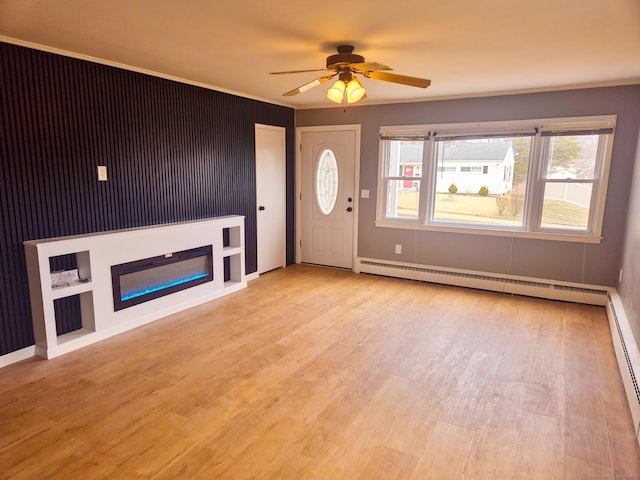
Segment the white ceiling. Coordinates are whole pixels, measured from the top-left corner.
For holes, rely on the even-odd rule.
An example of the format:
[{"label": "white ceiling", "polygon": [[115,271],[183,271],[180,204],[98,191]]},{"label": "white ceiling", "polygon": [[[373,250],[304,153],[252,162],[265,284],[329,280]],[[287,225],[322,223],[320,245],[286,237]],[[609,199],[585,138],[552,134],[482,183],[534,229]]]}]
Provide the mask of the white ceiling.
[{"label": "white ceiling", "polygon": [[336,106],[325,98],[330,82],[290,98],[281,94],[310,81],[322,73],[301,73],[282,76],[268,75],[273,71],[324,68],[326,58],[340,44],[353,44],[366,59],[394,67],[394,73],[432,79],[432,85],[427,90],[368,79],[362,80],[369,97],[360,103],[381,103],[581,87],[640,83],[640,0],[405,0],[399,3],[380,0],[352,0],[313,2],[278,0],[273,3],[239,0],[0,0],[0,40],[56,51],[146,71],[297,108]]}]

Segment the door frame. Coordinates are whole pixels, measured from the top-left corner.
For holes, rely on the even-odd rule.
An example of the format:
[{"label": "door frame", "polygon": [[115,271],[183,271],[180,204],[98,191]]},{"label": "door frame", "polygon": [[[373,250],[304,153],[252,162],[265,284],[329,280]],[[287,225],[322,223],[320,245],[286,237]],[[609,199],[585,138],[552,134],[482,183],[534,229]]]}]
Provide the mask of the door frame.
[{"label": "door frame", "polygon": [[[281,170],[283,190],[281,195],[282,207],[283,230],[282,261],[282,268],[286,267],[286,241],[287,237],[286,232],[287,224],[286,199],[286,188],[287,184],[286,179],[286,128],[280,126],[257,123],[254,123],[254,142],[257,142],[257,129],[276,131],[282,134],[283,148],[282,168]],[[258,208],[257,187],[258,178],[256,178],[256,253],[257,259],[260,249],[259,245],[260,239],[258,236],[258,214],[259,216]],[[259,261],[256,262],[256,274],[260,275],[259,266]],[[258,159],[256,155],[256,173]]]},{"label": "door frame", "polygon": [[302,252],[301,242],[302,236],[302,209],[301,205],[302,197],[302,156],[301,152],[302,138],[302,133],[313,132],[355,131],[354,168],[354,200],[353,231],[352,254],[352,270],[355,271],[356,265],[358,238],[358,224],[360,191],[359,187],[360,167],[361,124],[346,124],[344,125],[335,125],[300,127],[296,127],[296,138],[295,189],[296,206],[295,211],[295,260],[296,264],[301,264]]}]

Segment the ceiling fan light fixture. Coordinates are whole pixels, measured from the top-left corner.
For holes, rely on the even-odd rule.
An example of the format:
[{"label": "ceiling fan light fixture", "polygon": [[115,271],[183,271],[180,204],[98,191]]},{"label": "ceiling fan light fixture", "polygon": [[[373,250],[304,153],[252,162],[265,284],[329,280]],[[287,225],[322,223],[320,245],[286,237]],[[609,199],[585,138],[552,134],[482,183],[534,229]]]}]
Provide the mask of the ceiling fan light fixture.
[{"label": "ceiling fan light fixture", "polygon": [[347,103],[354,103],[360,100],[365,96],[366,92],[362,85],[355,76],[349,82],[346,87]]},{"label": "ceiling fan light fixture", "polygon": [[354,74],[362,75],[367,78],[422,88],[427,88],[432,82],[427,79],[390,73],[391,67],[375,62],[365,62],[364,57],[353,53],[354,47],[350,45],[338,45],[338,53],[327,57],[326,69],[296,70],[274,72],[270,74],[284,74],[301,73],[317,71],[323,71],[327,74],[285,93],[282,96],[293,96],[307,91],[337,76],[338,80],[334,83],[327,93],[327,98],[336,103],[355,103],[367,97],[365,89]]},{"label": "ceiling fan light fixture", "polygon": [[346,87],[345,83],[341,80],[337,80],[327,92],[327,98],[332,101],[339,104],[343,102]]}]

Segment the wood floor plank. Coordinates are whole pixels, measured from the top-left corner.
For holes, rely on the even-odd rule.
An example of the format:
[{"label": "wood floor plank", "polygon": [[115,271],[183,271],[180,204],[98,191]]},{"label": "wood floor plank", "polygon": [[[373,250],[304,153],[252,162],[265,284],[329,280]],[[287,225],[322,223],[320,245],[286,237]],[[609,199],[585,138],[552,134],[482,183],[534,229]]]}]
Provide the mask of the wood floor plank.
[{"label": "wood floor plank", "polygon": [[527,327],[516,326],[512,330],[497,373],[499,377],[511,380],[520,381],[525,379],[530,371],[534,348],[538,332]]},{"label": "wood floor plank", "polygon": [[[442,411],[441,420],[445,422],[461,426],[470,429],[478,429],[487,424],[491,416],[491,411],[496,400],[494,390],[497,380],[496,373],[502,357],[476,350],[471,356],[458,376],[454,386],[449,389],[449,395],[439,404]],[[451,375],[451,369],[448,374]]]},{"label": "wood floor plank", "polygon": [[593,340],[590,330],[588,316],[582,315],[574,321],[566,322],[567,335],[567,347],[565,351],[565,392],[566,410],[564,418],[565,424],[565,454],[579,458],[591,463],[595,463],[606,466],[611,466],[611,461],[606,420],[604,410],[603,396],[610,392],[602,392],[598,379],[598,367]]},{"label": "wood floor plank", "polygon": [[417,458],[402,452],[383,446],[377,446],[372,453],[372,458],[364,467],[357,480],[404,480],[409,478],[417,463]]},{"label": "wood floor plank", "polygon": [[562,418],[564,411],[565,349],[564,328],[563,323],[552,315],[553,311],[551,306],[542,305],[545,321],[541,322],[533,352],[531,368],[526,377],[527,383],[526,409],[531,413]]},{"label": "wood floor plank", "polygon": [[516,427],[498,427],[487,424],[476,438],[466,463],[464,472],[468,477],[481,480],[516,478],[518,474],[517,454],[520,440],[520,429]]},{"label": "wood floor plank", "polygon": [[518,451],[516,463],[517,467],[517,478],[524,480],[562,480],[564,476],[564,446],[562,441],[563,431],[563,424],[558,418],[536,414],[532,414],[525,417],[523,426],[520,434]]},{"label": "wood floor plank", "polygon": [[436,423],[429,433],[425,446],[424,453],[409,480],[434,480],[463,478],[465,467],[469,457],[474,440],[479,436],[477,432],[455,425],[440,421]]},{"label": "wood floor plank", "polygon": [[604,308],[423,283],[298,264],[260,276],[244,290],[49,361],[32,359],[0,369],[0,479],[165,479],[182,478],[318,480],[355,479],[566,479],[640,476],[640,454],[612,346]]},{"label": "wood floor plank", "polygon": [[[610,466],[606,466],[569,455],[565,455],[564,460],[564,468],[563,470],[565,479],[580,479],[585,478],[589,479],[594,478],[614,478],[613,470]],[[635,472],[633,476],[637,476]]]},{"label": "wood floor plank", "polygon": [[640,447],[634,439],[634,433],[623,427],[630,422],[630,413],[626,407],[614,402],[605,401],[605,414],[607,425],[609,444],[609,450],[611,454],[611,465],[615,475],[618,478],[632,478],[639,475],[640,469]]},{"label": "wood floor plank", "polygon": [[[426,402],[428,387],[424,382],[409,380],[398,376],[392,375],[385,384],[377,393],[360,417],[362,421],[368,424],[373,421],[377,421],[381,435],[378,440],[380,444],[413,457],[418,458],[423,454],[425,442],[429,431],[437,420],[440,414],[439,410],[429,406]],[[382,420],[379,416],[378,412],[386,412]]]}]

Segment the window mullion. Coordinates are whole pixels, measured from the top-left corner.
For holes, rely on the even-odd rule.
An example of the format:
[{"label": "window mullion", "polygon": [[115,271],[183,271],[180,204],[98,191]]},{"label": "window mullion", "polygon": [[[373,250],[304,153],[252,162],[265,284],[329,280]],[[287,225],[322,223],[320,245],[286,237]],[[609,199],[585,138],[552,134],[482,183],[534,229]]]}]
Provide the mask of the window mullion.
[{"label": "window mullion", "polygon": [[435,166],[433,149],[434,141],[432,136],[429,140],[425,141],[425,147],[423,152],[422,167],[422,180],[420,185],[419,202],[419,222],[423,224],[428,223],[431,217],[431,213],[433,206],[433,197],[434,186],[433,188]]},{"label": "window mullion", "polygon": [[542,208],[545,186],[543,175],[546,170],[547,164],[546,159],[548,148],[548,142],[538,133],[533,140],[532,150],[530,156],[529,175],[527,189],[529,193],[525,203],[525,210],[524,229],[527,231],[533,231],[538,230],[541,224]]}]

